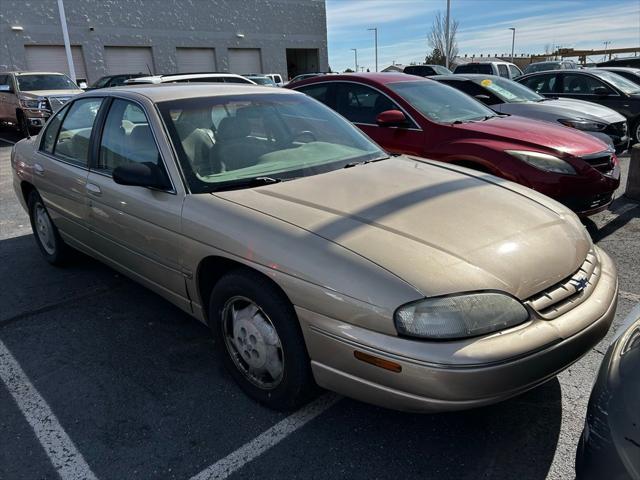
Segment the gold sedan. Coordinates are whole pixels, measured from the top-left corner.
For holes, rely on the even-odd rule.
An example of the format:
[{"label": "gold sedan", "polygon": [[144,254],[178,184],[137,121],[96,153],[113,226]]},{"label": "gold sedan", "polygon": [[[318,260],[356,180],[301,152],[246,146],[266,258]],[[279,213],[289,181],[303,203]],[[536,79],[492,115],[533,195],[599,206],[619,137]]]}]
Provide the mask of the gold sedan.
[{"label": "gold sedan", "polygon": [[[312,98],[292,91],[249,86],[176,84],[92,91],[75,98],[54,115],[38,137],[20,141],[12,152],[15,192],[30,215],[37,244],[47,261],[59,265],[76,249],[89,254],[138,281],[211,327],[222,360],[245,393],[275,409],[292,409],[308,399],[318,385],[367,402],[409,411],[439,411],[470,408],[506,399],[546,382],[586,353],[606,334],[616,310],[617,272],[609,256],[594,245],[575,215],[562,205],[524,187],[484,174],[429,160],[388,155],[344,119]],[[354,99],[352,108],[370,108],[364,99]]]}]

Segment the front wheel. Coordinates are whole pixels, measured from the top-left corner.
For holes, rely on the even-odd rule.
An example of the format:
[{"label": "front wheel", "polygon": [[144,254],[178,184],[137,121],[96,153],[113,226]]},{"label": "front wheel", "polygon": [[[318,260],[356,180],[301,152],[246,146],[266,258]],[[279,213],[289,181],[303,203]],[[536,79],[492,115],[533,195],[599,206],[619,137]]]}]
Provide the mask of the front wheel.
[{"label": "front wheel", "polygon": [[20,135],[26,138],[30,137],[30,130],[29,126],[28,121],[23,111],[18,110],[16,114],[17,124],[18,131]]},{"label": "front wheel", "polygon": [[209,324],[217,341],[218,351],[226,367],[244,392],[254,399],[275,410],[290,410],[298,407],[310,399],[315,389],[308,356],[296,314],[291,304],[281,291],[269,280],[249,270],[235,270],[222,277],[212,291],[209,312]]},{"label": "front wheel", "polygon": [[66,245],[52,221],[42,199],[34,189],[29,195],[28,200],[28,205],[30,221],[36,242],[41,252],[47,261],[54,265],[63,265],[68,257],[69,247]]}]

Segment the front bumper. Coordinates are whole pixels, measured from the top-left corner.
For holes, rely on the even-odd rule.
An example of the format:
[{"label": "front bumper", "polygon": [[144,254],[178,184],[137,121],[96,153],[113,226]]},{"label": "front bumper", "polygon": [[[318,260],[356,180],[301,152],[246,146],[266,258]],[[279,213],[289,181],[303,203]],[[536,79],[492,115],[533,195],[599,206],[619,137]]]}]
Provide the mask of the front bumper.
[{"label": "front bumper", "polygon": [[48,110],[32,109],[23,109],[25,116],[30,127],[35,128],[42,128],[45,124],[52,113]]},{"label": "front bumper", "polygon": [[[297,310],[310,357],[314,376],[320,386],[362,401],[393,409],[417,412],[431,412],[468,409],[493,403],[515,396],[549,380],[583,356],[605,336],[614,317],[617,301],[617,273],[612,261],[604,252],[599,251],[602,274],[589,299],[554,320],[534,318],[523,325],[482,337],[459,341],[433,342],[408,339],[377,333],[299,308]],[[397,373],[356,359],[355,350],[401,365],[401,371]]]}]

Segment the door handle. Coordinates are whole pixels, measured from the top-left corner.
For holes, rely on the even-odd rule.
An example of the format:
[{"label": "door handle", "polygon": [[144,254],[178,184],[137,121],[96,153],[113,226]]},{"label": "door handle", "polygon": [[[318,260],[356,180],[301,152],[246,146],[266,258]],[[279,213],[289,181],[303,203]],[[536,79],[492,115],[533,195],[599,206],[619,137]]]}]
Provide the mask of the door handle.
[{"label": "door handle", "polygon": [[87,192],[97,196],[101,195],[102,192],[99,186],[91,183],[87,183],[86,188]]},{"label": "door handle", "polygon": [[33,166],[34,170],[36,174],[41,176],[43,175],[45,171],[41,164],[35,163]]}]

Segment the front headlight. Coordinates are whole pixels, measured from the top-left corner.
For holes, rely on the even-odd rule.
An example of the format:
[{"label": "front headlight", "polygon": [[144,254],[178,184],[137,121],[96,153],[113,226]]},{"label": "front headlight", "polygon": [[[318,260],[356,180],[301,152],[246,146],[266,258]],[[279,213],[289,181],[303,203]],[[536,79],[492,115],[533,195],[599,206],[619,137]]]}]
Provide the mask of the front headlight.
[{"label": "front headlight", "polygon": [[399,334],[408,336],[432,339],[451,339],[472,337],[502,330],[523,323],[529,318],[529,314],[524,305],[514,298],[502,293],[490,292],[472,293],[425,299],[405,305],[397,309],[394,316],[396,328]]},{"label": "front headlight", "polygon": [[22,107],[30,109],[46,109],[46,102],[42,99],[41,99],[20,98],[19,100]]},{"label": "front headlight", "polygon": [[521,160],[540,170],[551,172],[574,175],[576,174],[576,172],[572,165],[561,159],[552,155],[531,151],[527,151],[505,150],[505,152],[512,156]]},{"label": "front headlight", "polygon": [[606,129],[607,125],[603,123],[584,119],[559,119],[558,121],[563,125],[581,130],[588,131],[602,131]]}]

